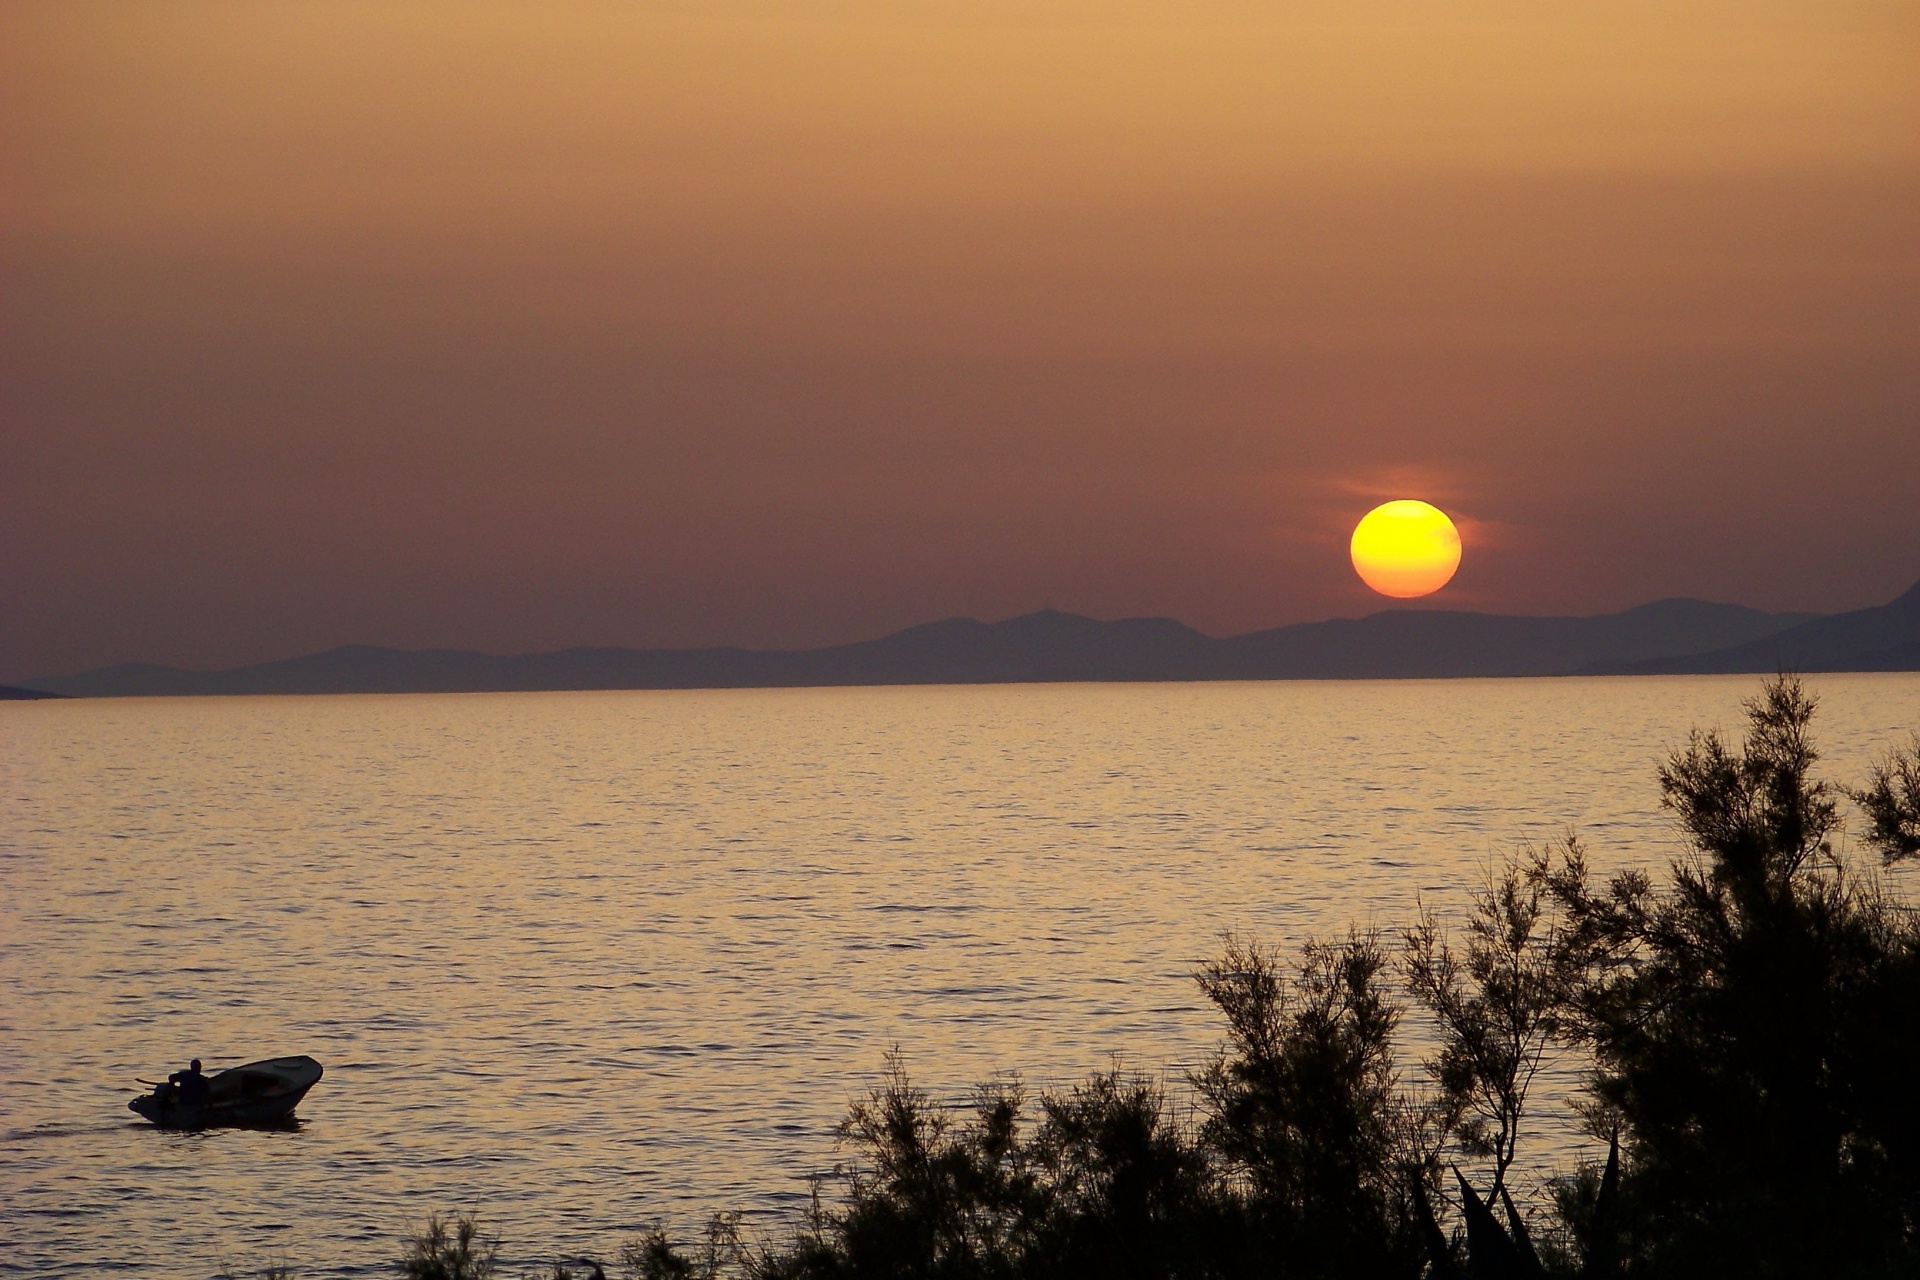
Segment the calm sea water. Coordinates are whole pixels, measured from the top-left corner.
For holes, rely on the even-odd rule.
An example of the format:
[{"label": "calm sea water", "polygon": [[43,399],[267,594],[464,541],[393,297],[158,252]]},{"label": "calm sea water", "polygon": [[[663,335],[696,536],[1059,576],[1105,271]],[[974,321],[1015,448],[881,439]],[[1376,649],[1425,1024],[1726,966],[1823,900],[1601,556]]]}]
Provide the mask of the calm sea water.
[{"label": "calm sea water", "polygon": [[[1486,866],[1524,842],[1580,831],[1601,861],[1660,861],[1677,847],[1656,803],[1655,764],[1696,725],[1738,729],[1751,678],[961,688],[0,703],[0,1272],[202,1277],[285,1259],[313,1276],[379,1274],[430,1210],[479,1210],[504,1239],[510,1275],[567,1252],[607,1253],[652,1221],[692,1226],[718,1207],[771,1216],[805,1201],[807,1174],[833,1165],[832,1126],[897,1044],[917,1079],[945,1097],[1002,1071],[1062,1083],[1120,1060],[1179,1079],[1217,1040],[1190,975],[1229,929],[1279,944],[1409,918],[1417,897],[1455,912]],[[327,1064],[296,1131],[166,1134],[126,1112],[136,1076],[302,1051]],[[1847,780],[1920,724],[1920,675],[1818,677],[1821,737],[1834,775]],[[1579,1155],[1558,1102],[1546,1102],[1538,1168]]]}]

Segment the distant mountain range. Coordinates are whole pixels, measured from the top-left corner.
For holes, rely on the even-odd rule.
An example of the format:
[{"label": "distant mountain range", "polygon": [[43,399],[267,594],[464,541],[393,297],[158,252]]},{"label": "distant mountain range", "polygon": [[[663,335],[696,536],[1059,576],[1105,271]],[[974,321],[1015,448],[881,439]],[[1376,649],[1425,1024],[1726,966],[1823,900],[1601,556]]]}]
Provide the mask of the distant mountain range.
[{"label": "distant mountain range", "polygon": [[405,650],[357,646],[210,673],[134,663],[30,681],[34,689],[71,696],[446,692],[980,683],[1474,677],[1622,673],[1678,673],[1920,669],[1920,585],[1886,606],[1830,616],[1770,612],[1687,599],[1664,600],[1619,613],[1586,617],[1529,617],[1432,610],[1388,610],[1365,617],[1294,625],[1219,640],[1162,617],[1104,621],[1048,610],[996,623],[955,619],[918,626],[875,640],[811,650],[759,651],[727,647],[686,650],[583,648],[506,657],[461,650]]},{"label": "distant mountain range", "polygon": [[1617,659],[1597,664],[1591,669],[1599,673],[1640,674],[1700,674],[1792,671],[1920,671],[1920,583],[1887,605],[1811,619],[1793,627],[1729,646],[1682,656]]}]

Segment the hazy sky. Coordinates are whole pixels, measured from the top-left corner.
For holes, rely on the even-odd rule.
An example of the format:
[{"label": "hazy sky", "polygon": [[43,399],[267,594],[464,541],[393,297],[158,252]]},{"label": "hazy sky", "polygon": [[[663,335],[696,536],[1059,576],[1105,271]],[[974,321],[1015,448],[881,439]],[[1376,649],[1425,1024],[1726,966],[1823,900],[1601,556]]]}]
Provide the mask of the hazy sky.
[{"label": "hazy sky", "polygon": [[1598,612],[1676,593],[1822,611],[1882,602],[1920,578],[1920,4],[1585,0],[1483,3],[804,0],[582,3],[0,2],[0,681],[130,659],[213,667],[355,642],[517,651],[580,644],[824,644],[951,614],[999,617],[1047,605],[1105,616],[1169,614],[1218,634],[1381,607],[1346,565],[1345,537],[1361,513],[1386,497],[1428,498],[1460,520],[1466,559],[1434,604],[1522,612]]}]

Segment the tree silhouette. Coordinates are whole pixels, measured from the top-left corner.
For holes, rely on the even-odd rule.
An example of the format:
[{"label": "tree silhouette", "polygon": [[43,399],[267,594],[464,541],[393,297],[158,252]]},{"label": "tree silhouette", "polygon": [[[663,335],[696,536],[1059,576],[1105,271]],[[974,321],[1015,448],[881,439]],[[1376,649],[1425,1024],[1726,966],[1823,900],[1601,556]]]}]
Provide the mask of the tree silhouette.
[{"label": "tree silhouette", "polygon": [[1569,972],[1568,1025],[1593,1052],[1593,1092],[1622,1125],[1629,1157],[1623,1183],[1629,1263],[1650,1274],[1763,1277],[1910,1274],[1916,1260],[1913,1215],[1914,1108],[1888,1071],[1911,1072],[1920,999],[1915,929],[1877,884],[1834,853],[1838,791],[1812,776],[1817,757],[1807,732],[1816,707],[1797,679],[1781,676],[1748,705],[1748,733],[1737,750],[1715,733],[1698,734],[1659,771],[1663,798],[1690,844],[1660,887],[1639,871],[1626,871],[1597,886],[1577,845],[1536,861],[1533,874],[1563,914],[1562,959]]}]

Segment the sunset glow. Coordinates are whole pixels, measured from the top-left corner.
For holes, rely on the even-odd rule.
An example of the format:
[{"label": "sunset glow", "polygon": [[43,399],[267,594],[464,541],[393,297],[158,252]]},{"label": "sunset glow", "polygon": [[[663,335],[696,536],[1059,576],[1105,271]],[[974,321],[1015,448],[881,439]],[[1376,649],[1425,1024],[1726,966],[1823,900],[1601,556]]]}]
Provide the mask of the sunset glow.
[{"label": "sunset glow", "polygon": [[1360,519],[1347,484],[1387,498],[1464,494],[1501,538],[1474,546],[1474,608],[1583,615],[1679,595],[1835,612],[1893,598],[1919,573],[1911,478],[1920,472],[1919,190],[1920,6],[1905,4],[1359,4],[832,3],[568,4],[256,0],[0,4],[0,457],[0,685],[137,661],[207,670],[363,643],[527,654],[582,646],[800,648],[853,643],[941,617],[1011,618],[1045,606],[1101,618],[1170,617],[1219,637],[1328,618],[1351,605],[1354,578],[1324,541]]},{"label": "sunset glow", "polygon": [[1428,595],[1446,585],[1457,570],[1461,557],[1461,539],[1455,526],[1446,514],[1425,501],[1397,500],[1376,507],[1360,520],[1351,537],[1350,552],[1355,570],[1372,590],[1394,598],[1410,598]]}]

